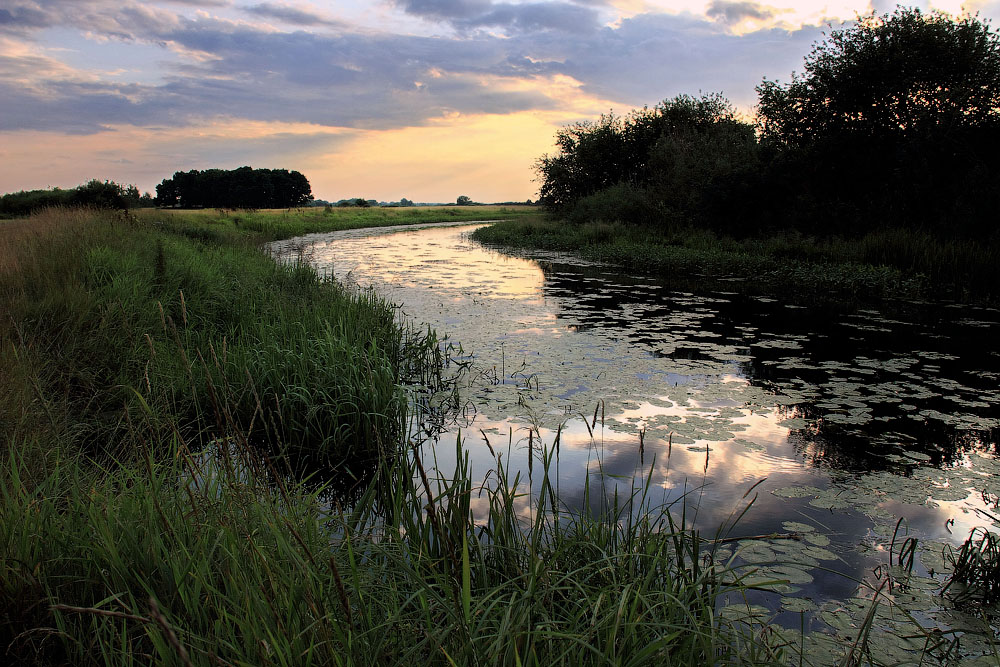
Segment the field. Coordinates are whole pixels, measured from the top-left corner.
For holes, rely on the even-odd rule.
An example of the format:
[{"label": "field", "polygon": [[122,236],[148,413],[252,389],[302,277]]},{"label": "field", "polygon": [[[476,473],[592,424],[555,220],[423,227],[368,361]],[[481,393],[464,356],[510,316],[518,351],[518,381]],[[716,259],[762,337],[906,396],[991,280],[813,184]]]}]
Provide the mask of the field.
[{"label": "field", "polygon": [[370,207],[366,208],[348,207],[284,209],[253,211],[217,209],[139,211],[143,218],[176,225],[179,232],[195,237],[229,237],[249,234],[262,241],[277,240],[312,233],[371,227],[450,221],[506,220],[538,215],[538,208],[533,206],[434,206],[430,207]]}]

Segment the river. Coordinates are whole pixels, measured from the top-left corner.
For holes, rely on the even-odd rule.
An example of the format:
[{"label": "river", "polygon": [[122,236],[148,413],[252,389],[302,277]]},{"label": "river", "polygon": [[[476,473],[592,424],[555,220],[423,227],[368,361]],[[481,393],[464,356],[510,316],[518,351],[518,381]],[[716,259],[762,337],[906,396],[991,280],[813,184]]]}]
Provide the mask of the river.
[{"label": "river", "polygon": [[466,236],[477,224],[362,230],[312,235],[272,245],[277,256],[302,258],[344,283],[373,288],[399,306],[402,316],[447,336],[460,376],[458,402],[442,429],[424,445],[445,475],[454,467],[455,443],[461,438],[476,477],[495,467],[497,452],[528,479],[530,455],[559,441],[557,478],[562,503],[579,510],[588,474],[590,489],[618,487],[621,495],[647,482],[655,501],[685,503],[688,521],[710,535],[753,500],[753,507],[726,536],[792,535],[796,538],[733,540],[739,561],[788,582],[777,593],[755,596],[753,607],[782,625],[843,634],[866,612],[862,602],[881,576],[891,550],[917,538],[912,606],[923,626],[964,633],[965,650],[976,653],[976,630],[989,633],[938,596],[944,548],[961,543],[974,527],[1000,527],[1000,462],[996,456],[1000,424],[1000,311],[952,303],[899,302],[863,307],[797,304],[794,299],[743,295],[737,291],[677,292],[654,278],[622,274],[611,268],[548,252],[514,257],[472,243]]}]

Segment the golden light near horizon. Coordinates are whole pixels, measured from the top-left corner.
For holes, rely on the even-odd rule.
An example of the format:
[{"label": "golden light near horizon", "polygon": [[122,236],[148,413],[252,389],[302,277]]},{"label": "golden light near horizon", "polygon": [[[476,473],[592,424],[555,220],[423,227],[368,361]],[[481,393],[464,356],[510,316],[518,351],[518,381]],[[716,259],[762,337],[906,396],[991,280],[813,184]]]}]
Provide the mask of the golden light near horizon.
[{"label": "golden light near horizon", "polygon": [[[22,188],[71,187],[95,176],[136,185],[151,192],[157,183],[177,171],[217,167],[234,168],[244,164],[299,170],[309,178],[315,197],[333,200],[358,196],[390,201],[405,197],[418,201],[449,202],[464,194],[478,201],[522,201],[538,197],[532,165],[544,152],[551,151],[557,128],[576,120],[593,117],[615,104],[587,95],[573,78],[560,75],[529,80],[493,77],[484,82],[496,90],[527,91],[542,87],[557,94],[563,103],[559,110],[528,111],[505,114],[447,114],[419,126],[382,130],[331,127],[308,123],[268,122],[221,117],[187,127],[143,128],[129,125],[108,127],[103,133],[72,135],[33,131],[8,133],[0,155],[0,183],[14,182],[26,172],[43,175],[39,179],[25,184]],[[224,155],[222,159],[205,158],[207,154]]]},{"label": "golden light near horizon", "polygon": [[[575,120],[593,117],[612,106],[612,102],[588,96],[580,90],[580,84],[568,77],[558,76],[535,81],[491,81],[492,85],[521,89],[543,86],[557,92],[565,107],[559,110],[528,111],[505,114],[452,114],[431,120],[422,126],[380,131],[361,131],[342,150],[315,156],[305,164],[315,193],[338,193],[338,197],[359,196],[367,192],[378,199],[397,199],[403,196],[414,200],[450,202],[460,195],[466,195],[477,201],[520,201],[537,198],[537,186],[534,182],[533,164],[542,154],[553,150],[555,134],[560,127]],[[415,200],[414,193],[431,193]]]},{"label": "golden light near horizon", "polygon": [[[356,196],[392,201],[404,196],[423,201],[452,201],[462,193],[481,201],[520,201],[538,196],[531,180],[533,161],[552,146],[554,133],[566,115],[560,112],[524,112],[510,115],[458,115],[434,120],[425,126],[380,131],[328,128],[299,124],[226,121],[198,127],[150,130],[134,127],[117,127],[99,134],[67,136],[41,132],[10,133],[0,153],[0,182],[14,182],[25,171],[45,174],[41,179],[24,184],[25,189],[72,186],[86,180],[97,170],[103,177],[120,182],[138,183],[142,190],[152,190],[157,182],[177,171],[215,167],[233,168],[251,163],[300,170],[309,178],[317,198],[345,198]],[[216,165],[200,156],[209,146],[263,140],[282,137],[267,149],[268,156],[246,153]],[[338,144],[333,151],[312,151],[301,144],[312,141],[320,148],[324,136]],[[296,154],[281,153],[280,142],[296,145]]]},{"label": "golden light near horizon", "polygon": [[[0,29],[0,192],[56,186],[72,187],[93,178],[132,183],[147,191],[176,171],[246,165],[301,170],[320,199],[359,196],[388,200],[449,201],[461,193],[482,201],[518,201],[538,196],[532,165],[551,148],[558,128],[612,110],[619,114],[681,94],[721,91],[749,116],[761,77],[788,77],[826,26],[872,11],[872,2],[727,2],[720,0],[611,0],[605,3],[556,3],[537,15],[526,11],[542,3],[510,3],[508,24],[494,25],[487,12],[469,24],[467,13],[450,14],[445,4],[373,6],[353,0],[332,7],[314,3],[254,3],[248,0],[206,4],[160,0],[82,0],[78,3],[35,3],[46,12],[20,15],[16,10]],[[998,3],[937,0],[925,6],[953,13],[982,10],[997,19]]]},{"label": "golden light near horizon", "polygon": [[302,151],[301,142],[292,141],[296,137],[317,140],[322,137],[349,142],[353,131],[301,123],[262,122],[223,118],[192,126],[173,128],[164,127],[148,128],[126,125],[108,127],[105,131],[91,134],[66,135],[49,132],[27,131],[7,133],[0,151],[0,182],[11,182],[27,173],[40,174],[35,180],[24,183],[23,189],[73,186],[96,176],[119,182],[136,184],[143,190],[152,190],[158,182],[178,170],[201,169],[218,166],[234,167],[263,160],[264,156],[249,150],[222,161],[225,165],[214,164],[203,156],[215,146],[232,152],[232,146],[247,148],[257,141],[267,141],[268,159],[278,167],[296,169]]}]

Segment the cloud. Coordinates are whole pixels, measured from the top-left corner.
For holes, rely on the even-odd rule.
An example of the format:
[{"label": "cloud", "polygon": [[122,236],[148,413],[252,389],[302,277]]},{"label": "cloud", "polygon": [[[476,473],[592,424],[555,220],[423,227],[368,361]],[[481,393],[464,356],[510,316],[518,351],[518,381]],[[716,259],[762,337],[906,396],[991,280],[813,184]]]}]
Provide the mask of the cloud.
[{"label": "cloud", "polygon": [[763,6],[757,3],[747,1],[713,0],[709,5],[706,11],[707,16],[726,24],[734,24],[747,19],[764,21],[774,17],[778,13],[775,9]]},{"label": "cloud", "polygon": [[199,7],[199,8],[207,6],[222,7],[230,6],[233,3],[229,0],[161,0],[168,4],[175,4]]},{"label": "cloud", "polygon": [[568,49],[556,42],[534,50],[537,59],[558,59],[563,62],[562,71],[581,82],[585,91],[596,97],[620,101],[632,106],[650,104],[681,93],[722,92],[739,105],[750,106],[757,100],[752,87],[764,77],[787,77],[790,72],[801,67],[802,59],[815,39],[821,36],[820,28],[808,27],[795,31],[772,29],[737,35],[724,31],[714,22],[690,16],[659,14],[641,14],[621,21],[618,26],[604,28],[584,43],[573,43]]},{"label": "cloud", "polygon": [[[593,9],[564,2],[511,4],[474,0],[406,0],[407,9],[433,15],[453,14],[453,23],[470,31],[458,37],[430,37],[382,32],[284,30],[200,13],[189,17],[150,3],[85,0],[69,2],[30,3],[57,25],[85,30],[96,39],[160,45],[167,60],[157,81],[126,81],[127,74],[110,80],[101,73],[57,67],[58,50],[42,68],[27,41],[0,63],[0,99],[5,99],[1,130],[36,129],[85,133],[122,125],[178,127],[217,117],[309,123],[326,127],[385,129],[417,126],[454,114],[497,114],[562,109],[606,108],[607,100],[622,108],[652,104],[677,94],[722,91],[744,106],[754,103],[753,85],[764,77],[785,77],[799,65],[819,29],[757,31],[741,36],[730,34],[718,22],[690,15],[643,13],[610,26],[591,24]],[[587,95],[593,103],[569,108],[565,95],[569,89],[575,100]],[[509,32],[503,37],[473,28],[503,25]],[[287,9],[286,5],[259,3],[254,8]]]},{"label": "cloud", "polygon": [[279,4],[271,3],[262,3],[243,8],[245,12],[266,18],[274,19],[288,24],[304,26],[329,26],[344,27],[343,23],[329,19],[311,11],[283,3]]},{"label": "cloud", "polygon": [[30,30],[47,27],[53,23],[52,17],[47,12],[43,11],[33,4],[11,4],[5,9],[0,9],[0,30],[5,32]]},{"label": "cloud", "polygon": [[491,6],[490,11],[480,15],[454,21],[456,27],[464,28],[483,27],[496,27],[515,32],[533,32],[543,30],[556,30],[574,33],[586,33],[598,28],[598,13],[592,9],[568,3],[552,2],[539,2],[535,3],[518,4],[498,3]]},{"label": "cloud", "polygon": [[211,21],[184,21],[148,32],[146,38],[170,43],[183,50],[206,54],[205,59],[178,64],[161,85],[124,83],[58,71],[49,60],[42,76],[25,83],[31,72],[39,70],[39,58],[23,52],[6,56],[0,80],[0,98],[5,99],[0,130],[35,129],[78,133],[97,132],[116,124],[179,126],[219,115],[263,121],[305,122],[330,127],[390,128],[419,125],[447,114],[504,114],[522,110],[554,108],[558,103],[539,90],[505,88],[498,78],[513,75],[510,66],[497,67],[506,57],[499,40],[456,42],[447,39],[388,35],[282,33]]},{"label": "cloud", "polygon": [[[580,33],[591,31],[599,26],[597,11],[588,6],[583,6],[579,3],[559,2],[495,3],[490,0],[396,0],[396,4],[409,14],[423,18],[445,22],[462,31],[478,28],[498,28],[505,31],[518,33],[552,30]],[[600,5],[602,2],[588,2],[584,5]]]},{"label": "cloud", "polygon": [[489,12],[493,4],[490,0],[395,0],[395,4],[409,14],[426,18],[443,20],[466,19],[485,14]]}]

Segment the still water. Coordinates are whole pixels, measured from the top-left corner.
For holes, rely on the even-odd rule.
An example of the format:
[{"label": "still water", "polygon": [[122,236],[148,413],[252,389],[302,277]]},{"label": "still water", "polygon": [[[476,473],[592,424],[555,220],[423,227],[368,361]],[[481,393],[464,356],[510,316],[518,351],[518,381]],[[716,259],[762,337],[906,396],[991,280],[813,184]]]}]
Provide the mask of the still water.
[{"label": "still water", "polygon": [[[564,255],[540,254],[513,257],[477,245],[466,237],[478,224],[350,231],[313,235],[274,244],[277,256],[301,256],[344,283],[373,288],[399,306],[403,317],[448,337],[460,391],[443,429],[428,442],[444,475],[454,468],[455,442],[460,439],[479,477],[496,466],[495,451],[528,478],[529,443],[551,446],[559,432],[558,482],[562,502],[572,509],[584,502],[584,480],[628,493],[631,486],[650,481],[656,501],[687,503],[687,518],[709,535],[756,496],[753,506],[728,537],[797,533],[798,539],[731,541],[741,560],[788,582],[783,593],[754,600],[775,622],[798,625],[804,611],[812,628],[833,633],[850,611],[848,600],[863,598],[865,581],[885,562],[899,518],[896,546],[906,537],[918,537],[922,589],[933,592],[945,544],[960,544],[974,527],[1000,527],[1000,468],[996,448],[1000,429],[1000,311],[961,305],[902,302],[860,309],[795,303],[792,299],[746,296],[735,291],[677,292],[658,279],[626,275]],[[923,623],[945,629],[955,626],[953,613],[934,600],[920,603]]]}]

